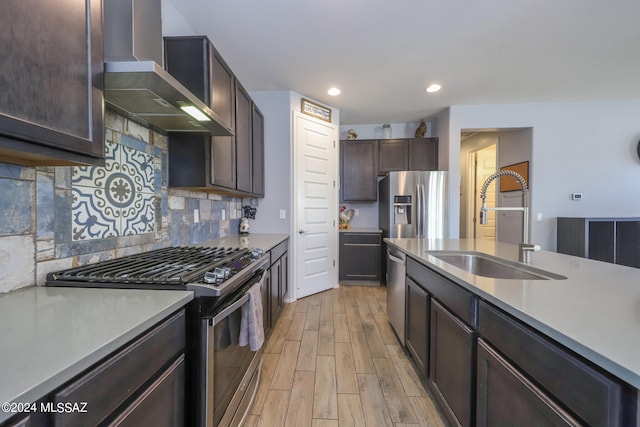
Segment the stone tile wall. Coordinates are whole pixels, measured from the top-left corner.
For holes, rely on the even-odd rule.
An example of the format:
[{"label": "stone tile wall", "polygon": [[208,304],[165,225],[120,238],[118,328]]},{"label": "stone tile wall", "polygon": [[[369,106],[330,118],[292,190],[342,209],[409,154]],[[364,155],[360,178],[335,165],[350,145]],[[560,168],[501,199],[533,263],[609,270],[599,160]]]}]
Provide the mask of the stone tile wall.
[{"label": "stone tile wall", "polygon": [[[0,163],[0,292],[35,285],[43,285],[49,272],[168,246],[193,244],[237,233],[238,221],[235,214],[241,206],[241,200],[212,194],[167,188],[167,137],[107,110],[105,118],[106,127],[107,159],[105,167],[28,167]],[[193,212],[198,209],[199,221],[195,222]]]}]

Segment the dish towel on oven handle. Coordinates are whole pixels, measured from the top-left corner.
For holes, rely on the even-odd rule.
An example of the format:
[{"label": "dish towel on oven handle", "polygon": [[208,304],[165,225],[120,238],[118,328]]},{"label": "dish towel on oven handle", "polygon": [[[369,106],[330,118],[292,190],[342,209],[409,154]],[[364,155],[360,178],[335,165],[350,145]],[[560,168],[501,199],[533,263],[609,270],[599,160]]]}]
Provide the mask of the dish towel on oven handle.
[{"label": "dish towel on oven handle", "polygon": [[242,315],[240,328],[239,345],[242,346],[249,344],[251,351],[257,351],[262,347],[265,338],[264,334],[263,317],[262,297],[261,290],[267,274],[266,270],[259,281],[248,289],[249,299],[242,307]]}]

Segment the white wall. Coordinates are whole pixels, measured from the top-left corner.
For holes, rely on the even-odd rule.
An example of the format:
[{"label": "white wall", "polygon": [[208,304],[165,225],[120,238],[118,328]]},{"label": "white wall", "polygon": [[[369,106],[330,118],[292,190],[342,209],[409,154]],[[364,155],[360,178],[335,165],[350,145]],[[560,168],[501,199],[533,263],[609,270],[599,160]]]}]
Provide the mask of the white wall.
[{"label": "white wall", "polygon": [[[459,201],[457,196],[460,172],[460,133],[462,129],[503,128],[532,128],[532,158],[530,174],[531,190],[531,214],[535,220],[536,213],[543,214],[543,221],[531,223],[531,240],[549,250],[556,250],[556,216],[640,216],[640,160],[635,152],[640,135],[640,100],[620,100],[585,103],[559,103],[469,106],[453,106],[439,115],[437,126],[441,154],[447,153],[449,169],[451,173],[451,228],[457,227],[459,215]],[[572,192],[583,192],[583,202],[571,201]]]},{"label": "white wall", "polygon": [[[250,221],[251,232],[260,233],[292,233],[292,216],[293,202],[292,198],[293,180],[293,124],[292,120],[293,111],[300,111],[302,95],[291,91],[257,91],[248,92],[264,116],[265,148],[265,197],[258,200],[256,219]],[[339,124],[339,110],[332,108],[332,123]],[[285,219],[280,218],[280,210],[285,210]]]},{"label": "white wall", "polygon": [[[289,234],[291,230],[291,223],[292,201],[291,197],[292,185],[292,119],[291,115],[292,93],[288,91],[272,91],[268,92],[250,92],[250,95],[264,116],[265,193],[266,197],[258,200],[256,219],[251,221],[250,227],[252,232],[273,233],[284,233]],[[285,210],[285,219],[280,219],[280,210]]]},{"label": "white wall", "polygon": [[197,35],[193,29],[175,7],[172,1],[168,0],[161,0],[162,18],[162,31],[163,37],[174,36],[180,36]]}]

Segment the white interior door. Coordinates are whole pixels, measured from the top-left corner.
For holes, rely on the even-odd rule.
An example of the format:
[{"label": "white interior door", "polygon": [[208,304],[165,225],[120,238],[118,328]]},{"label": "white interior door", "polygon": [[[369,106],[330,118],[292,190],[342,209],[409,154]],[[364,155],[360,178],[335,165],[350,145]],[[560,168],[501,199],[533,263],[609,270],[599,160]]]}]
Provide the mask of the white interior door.
[{"label": "white interior door", "polygon": [[338,137],[337,126],[294,112],[294,211],[297,215],[294,219],[294,251],[295,255],[294,270],[296,299],[336,287],[338,283],[337,258],[338,254],[337,224],[338,210],[337,181],[337,141]]}]

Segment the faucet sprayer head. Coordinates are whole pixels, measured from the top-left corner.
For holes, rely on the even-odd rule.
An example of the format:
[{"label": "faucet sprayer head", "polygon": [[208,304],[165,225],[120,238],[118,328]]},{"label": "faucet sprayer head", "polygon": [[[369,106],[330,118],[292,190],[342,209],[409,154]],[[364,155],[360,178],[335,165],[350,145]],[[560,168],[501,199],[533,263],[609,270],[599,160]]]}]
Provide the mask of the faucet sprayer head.
[{"label": "faucet sprayer head", "polygon": [[521,186],[523,192],[527,192],[527,186],[526,182],[522,176],[516,172],[511,170],[502,170],[494,173],[490,176],[487,179],[484,183],[482,187],[480,196],[484,202],[486,198],[486,193],[488,188],[492,181],[499,177],[504,176],[511,176],[517,180]]}]

